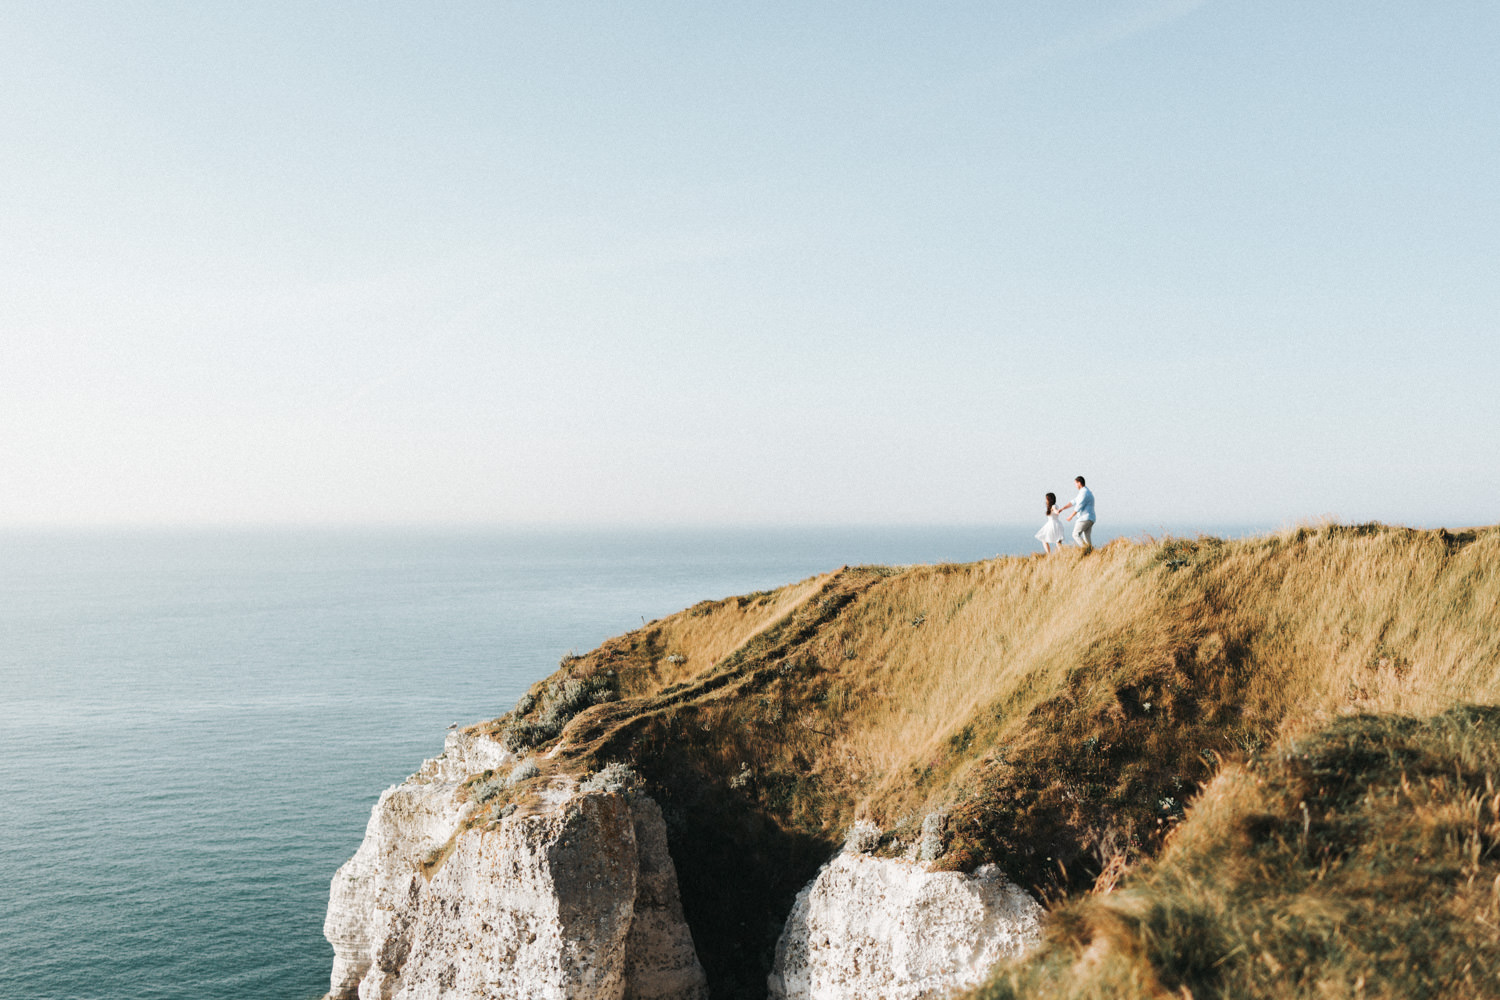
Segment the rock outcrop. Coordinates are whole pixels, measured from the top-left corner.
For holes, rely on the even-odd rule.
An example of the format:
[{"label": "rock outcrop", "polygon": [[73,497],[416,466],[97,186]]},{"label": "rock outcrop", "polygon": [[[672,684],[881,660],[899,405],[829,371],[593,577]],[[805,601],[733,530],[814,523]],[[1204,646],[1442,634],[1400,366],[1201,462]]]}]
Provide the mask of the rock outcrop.
[{"label": "rock outcrop", "polygon": [[995,866],[985,866],[973,874],[927,871],[927,866],[903,860],[871,857],[847,850],[828,863],[796,899],[777,948],[768,986],[771,1000],[929,1000],[979,983],[997,962],[1021,953],[1039,940],[1042,909],[1034,899],[1006,879]]},{"label": "rock outcrop", "polygon": [[509,752],[483,736],[453,733],[443,755],[380,797],[358,852],[334,877],[324,932],[336,952],[329,996],[333,1000],[468,1000],[700,1000],[706,995],[704,976],[682,913],[660,808],[647,796],[581,788],[573,778],[555,778],[517,810],[495,822],[471,826],[474,806],[462,800],[462,782],[474,773],[511,764]]}]

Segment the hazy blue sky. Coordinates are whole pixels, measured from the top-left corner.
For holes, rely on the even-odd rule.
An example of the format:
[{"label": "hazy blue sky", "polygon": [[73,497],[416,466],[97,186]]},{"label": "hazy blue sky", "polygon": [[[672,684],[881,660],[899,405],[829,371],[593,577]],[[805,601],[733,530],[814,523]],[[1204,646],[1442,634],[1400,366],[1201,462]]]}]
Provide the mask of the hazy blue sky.
[{"label": "hazy blue sky", "polygon": [[577,3],[48,3],[0,4],[0,524],[296,522],[1040,522],[1040,494],[1088,473],[1105,523],[1288,522],[1321,515],[1452,525],[1500,521],[1500,7],[1491,2],[1399,2]]}]

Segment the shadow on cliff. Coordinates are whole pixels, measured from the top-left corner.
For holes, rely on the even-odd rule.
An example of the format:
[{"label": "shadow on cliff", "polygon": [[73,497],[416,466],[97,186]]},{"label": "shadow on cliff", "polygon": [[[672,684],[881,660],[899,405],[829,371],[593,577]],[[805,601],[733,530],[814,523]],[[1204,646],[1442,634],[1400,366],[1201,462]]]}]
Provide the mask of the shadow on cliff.
[{"label": "shadow on cliff", "polygon": [[715,780],[692,757],[670,747],[644,748],[640,766],[664,812],[684,910],[714,1000],[765,1000],[775,946],[797,892],[815,877],[818,869],[837,849],[836,843],[784,827],[760,810],[748,796]]}]

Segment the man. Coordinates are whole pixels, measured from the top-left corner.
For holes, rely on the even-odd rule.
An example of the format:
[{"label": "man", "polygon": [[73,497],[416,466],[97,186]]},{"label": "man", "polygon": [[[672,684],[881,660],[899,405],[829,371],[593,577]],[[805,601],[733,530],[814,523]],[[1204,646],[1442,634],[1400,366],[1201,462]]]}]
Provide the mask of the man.
[{"label": "man", "polygon": [[1086,549],[1092,548],[1091,533],[1095,518],[1094,496],[1087,487],[1084,476],[1077,476],[1074,480],[1079,489],[1077,496],[1059,510],[1074,508],[1074,513],[1069,515],[1068,520],[1071,522],[1078,519],[1073,529],[1073,540],[1079,546]]}]

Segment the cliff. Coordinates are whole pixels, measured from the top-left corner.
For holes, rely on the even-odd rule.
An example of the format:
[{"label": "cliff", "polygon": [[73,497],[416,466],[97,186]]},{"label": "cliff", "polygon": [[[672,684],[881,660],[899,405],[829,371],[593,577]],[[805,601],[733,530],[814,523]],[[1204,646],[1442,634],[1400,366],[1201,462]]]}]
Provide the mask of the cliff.
[{"label": "cliff", "polygon": [[[680,960],[689,934],[712,997],[765,997],[768,985],[788,996],[917,996],[975,981],[976,970],[1036,939],[1036,922],[1011,890],[1039,899],[1076,900],[1150,867],[1194,800],[1216,776],[1352,713],[1430,713],[1500,695],[1500,530],[1429,532],[1375,525],[1330,525],[1240,541],[1209,539],[1118,542],[1092,552],[911,568],[849,567],[770,592],[702,603],[568,659],[503,717],[466,729],[449,749],[455,762],[432,762],[413,781],[440,790],[388,792],[390,806],[334,887],[328,935],[341,950],[334,992],[386,965],[434,970],[433,990],[360,995],[510,996],[484,985],[462,993],[423,949],[450,954],[454,943],[432,927],[438,913],[484,894],[477,858],[514,849],[520,821],[552,817],[536,844],[567,841],[566,817],[593,809],[595,824],[608,819],[578,782],[623,762],[638,776],[637,801],[651,801],[678,878],[685,930],[671,933]],[[925,892],[947,900],[923,920],[970,912],[961,928],[974,957],[936,971],[901,938]],[[838,994],[839,939],[865,936],[888,991]],[[844,891],[844,899],[890,903],[860,914],[834,905],[809,923],[810,903],[864,867],[891,892]],[[601,956],[635,922],[633,901],[612,923],[591,917]],[[785,938],[789,919],[831,930],[824,952]],[[588,994],[565,974],[557,996],[630,995],[626,971]],[[787,955],[813,955],[821,965],[788,971]],[[554,970],[571,968],[560,944],[543,963]],[[381,940],[393,958],[355,959]],[[858,848],[838,853],[853,830]],[[619,872],[644,869],[625,858]]]}]

